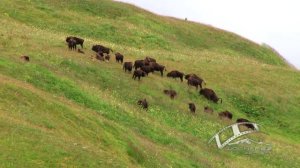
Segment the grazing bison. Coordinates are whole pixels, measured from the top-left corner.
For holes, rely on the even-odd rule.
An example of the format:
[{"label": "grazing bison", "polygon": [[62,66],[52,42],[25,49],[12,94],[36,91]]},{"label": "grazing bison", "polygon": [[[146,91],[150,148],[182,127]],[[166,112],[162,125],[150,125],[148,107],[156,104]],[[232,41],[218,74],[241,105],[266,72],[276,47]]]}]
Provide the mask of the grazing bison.
[{"label": "grazing bison", "polygon": [[138,77],[139,81],[141,77],[145,77],[146,75],[146,73],[144,71],[140,70],[135,70],[132,77],[135,81],[136,77]]},{"label": "grazing bison", "polygon": [[98,53],[100,51],[103,53],[109,54],[111,50],[113,53],[113,50],[107,47],[100,45],[93,45],[92,48],[92,50]]},{"label": "grazing bison", "polygon": [[227,111],[221,112],[217,115],[219,115],[219,117],[223,118],[227,118],[231,120],[233,116],[232,113],[226,110]]},{"label": "grazing bison", "polygon": [[136,60],[134,64],[134,68],[136,69],[140,68],[145,65],[144,62],[144,60]]},{"label": "grazing bison", "polygon": [[195,78],[191,77],[189,78],[188,79],[187,84],[193,86],[197,87],[196,88],[197,91],[198,89],[198,87],[199,85],[201,90],[202,88],[202,81],[199,80]]},{"label": "grazing bison", "polygon": [[146,109],[147,111],[148,107],[148,103],[146,99],[142,99],[138,101],[138,105],[141,105],[143,109]]},{"label": "grazing bison", "polygon": [[155,62],[156,64],[156,60],[155,59],[150,57],[146,57],[144,60],[144,64],[147,65],[148,65],[152,62]]},{"label": "grazing bison", "polygon": [[30,60],[29,56],[21,56],[20,58],[25,61],[27,62],[31,61]]},{"label": "grazing bison", "polygon": [[154,72],[154,70],[152,66],[148,65],[149,66],[142,66],[141,69],[142,70],[146,73],[147,77],[150,72]]},{"label": "grazing bison", "polygon": [[150,62],[150,66],[152,66],[154,71],[158,71],[162,74],[160,75],[163,76],[163,72],[167,70],[166,69],[165,66],[159,64],[155,62]]},{"label": "grazing bison", "polygon": [[204,107],[204,112],[207,113],[208,113],[212,114],[213,113],[213,109],[207,106]]},{"label": "grazing bison", "polygon": [[171,99],[174,99],[177,95],[176,91],[174,90],[164,90],[164,92],[165,94],[170,96]]},{"label": "grazing bison", "polygon": [[170,72],[167,74],[167,77],[178,78],[182,79],[181,80],[182,83],[183,79],[184,73],[180,72],[176,70],[174,70]]},{"label": "grazing bison", "polygon": [[132,66],[132,62],[125,62],[123,66],[123,69],[125,72],[128,71],[131,73],[133,65]]},{"label": "grazing bison", "polygon": [[[237,123],[246,122],[251,122],[249,120],[242,118],[240,118],[236,120]],[[252,129],[253,130],[254,130],[254,126],[251,124],[242,124],[244,125],[248,128]]]},{"label": "grazing bison", "polygon": [[72,38],[75,42],[75,45],[79,44],[79,46],[80,44],[82,49],[83,47],[84,39],[83,39],[76,37],[74,37],[70,36],[66,38],[66,42],[69,43],[69,42]]},{"label": "grazing bison", "polygon": [[196,107],[194,103],[189,103],[188,106],[189,104],[189,108],[192,113],[195,113],[196,109]]},{"label": "grazing bison", "polygon": [[222,104],[222,99],[217,97],[216,93],[211,89],[205,88],[203,89],[201,89],[199,93],[201,94],[199,95],[202,95],[207,99],[212,101],[216,103],[217,103],[220,99]]},{"label": "grazing bison", "polygon": [[120,62],[122,65],[124,57],[124,56],[118,52],[118,53],[115,54],[115,56],[116,62]]},{"label": "grazing bison", "polygon": [[77,53],[85,54],[84,51],[83,51],[80,49],[76,50],[79,52]]},{"label": "grazing bison", "polygon": [[68,44],[68,48],[71,50],[76,50],[76,42],[72,37],[70,40],[69,38]]}]

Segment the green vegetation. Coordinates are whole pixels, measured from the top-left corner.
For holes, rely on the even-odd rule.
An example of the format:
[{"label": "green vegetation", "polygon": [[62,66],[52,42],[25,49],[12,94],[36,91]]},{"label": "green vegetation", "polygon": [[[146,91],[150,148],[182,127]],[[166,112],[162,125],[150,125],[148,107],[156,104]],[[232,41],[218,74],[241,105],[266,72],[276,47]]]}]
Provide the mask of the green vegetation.
[{"label": "green vegetation", "polygon": [[[12,0],[1,0],[0,5],[0,78],[0,167],[176,167],[249,167],[249,165],[259,167],[300,167],[299,151],[300,147],[300,73],[291,68],[270,49],[253,43],[234,34],[200,24],[159,16],[126,4],[104,0],[28,0],[24,1]],[[214,89],[223,100],[223,104],[215,104],[206,100],[184,82],[162,77],[157,72],[139,81],[132,80],[131,75],[123,72],[120,64],[116,63],[113,58],[110,62],[100,62],[90,57],[95,54],[91,50],[92,44],[102,44],[124,54],[126,61],[144,58],[147,54],[157,59],[161,64],[166,65],[168,71],[175,69],[188,73],[196,73],[205,79],[208,87]],[[234,114],[234,120],[241,117],[257,122],[262,126],[262,132],[254,137],[273,144],[273,150],[267,155],[256,154],[248,155],[231,151],[219,150],[214,146],[206,144],[217,131],[234,121],[223,121],[218,118],[216,113],[228,109]],[[64,40],[69,34],[85,38],[85,55],[69,51]],[[173,88],[180,94],[175,100],[171,100],[163,94],[161,90]],[[136,103],[139,98],[146,98],[150,104],[149,110],[145,111],[139,108]],[[212,106],[215,111],[214,115],[204,114],[201,109],[206,105]],[[194,102],[197,107],[197,113],[193,115],[188,112],[188,102]],[[28,64],[18,58],[22,55],[29,55],[31,60]]]}]

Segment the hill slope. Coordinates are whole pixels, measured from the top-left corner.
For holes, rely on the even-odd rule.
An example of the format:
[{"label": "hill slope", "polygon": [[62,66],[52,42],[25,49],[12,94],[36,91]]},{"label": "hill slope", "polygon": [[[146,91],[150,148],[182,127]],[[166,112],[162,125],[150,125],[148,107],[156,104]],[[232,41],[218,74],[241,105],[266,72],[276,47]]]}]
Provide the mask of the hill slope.
[{"label": "hill slope", "polygon": [[[126,4],[109,1],[86,0],[86,1],[67,0],[39,1],[41,0],[19,1],[2,0],[0,7],[0,51],[0,130],[1,167],[106,167],[110,164],[114,167],[225,167],[249,167],[249,165],[260,167],[299,167],[300,99],[300,74],[286,65],[272,50],[253,43],[234,34],[203,25],[159,16]],[[223,104],[214,104],[199,96],[194,88],[189,88],[186,83],[162,77],[158,73],[151,74],[139,82],[131,79],[131,75],[123,72],[120,64],[116,63],[112,59],[109,63],[101,62],[89,58],[95,54],[90,49],[93,44],[103,44],[125,55],[125,61],[132,61],[150,55],[166,66],[168,71],[175,69],[188,73],[195,73],[206,79],[207,87],[213,88],[224,101]],[[201,109],[206,105],[213,107],[217,112],[227,110],[234,114],[234,120],[243,117],[260,124],[264,132],[255,137],[274,144],[272,152],[266,155],[256,154],[250,156],[236,152],[220,150],[213,146],[208,146],[207,142],[217,131],[233,122],[220,120],[217,116],[204,114]],[[85,38],[85,55],[68,51],[64,38],[69,35],[75,35]],[[162,94],[162,89],[174,88],[179,94],[175,100],[170,100]],[[147,112],[137,107],[136,103],[139,98],[147,98],[151,107]],[[197,106],[197,115],[191,115],[187,108],[187,102],[194,102]],[[29,55],[32,60],[26,64],[18,58],[22,55]]]}]

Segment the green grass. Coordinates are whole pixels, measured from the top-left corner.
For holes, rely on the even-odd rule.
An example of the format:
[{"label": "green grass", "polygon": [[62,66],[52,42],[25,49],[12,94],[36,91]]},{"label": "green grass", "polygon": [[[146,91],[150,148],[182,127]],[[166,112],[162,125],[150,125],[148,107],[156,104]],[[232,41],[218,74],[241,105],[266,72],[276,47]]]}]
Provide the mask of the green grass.
[{"label": "green grass", "polygon": [[[40,0],[18,1],[2,0],[0,6],[0,53],[0,150],[0,167],[176,167],[247,167],[251,166],[264,167],[299,167],[300,113],[300,74],[289,66],[270,49],[253,43],[234,34],[200,24],[159,16],[126,4],[104,0],[100,1],[92,0],[87,1],[65,0],[44,1]],[[168,71],[175,69],[188,73],[195,73],[204,78],[209,88],[213,88],[223,100],[223,104],[215,104],[206,100],[197,93],[193,87],[189,88],[186,83],[160,76],[157,72],[138,82],[131,79],[131,74],[123,73],[121,65],[112,60],[108,62],[99,62],[89,57],[95,54],[90,49],[93,44],[104,44],[125,55],[125,61],[132,61],[150,55],[166,66]],[[243,117],[261,124],[263,133],[254,137],[273,144],[273,151],[267,155],[246,155],[242,153],[219,150],[214,146],[207,144],[208,140],[219,130],[235,121],[221,121],[216,113],[225,110],[231,111],[235,119]],[[64,41],[67,35],[75,35],[85,38],[85,55],[69,51]],[[147,98],[150,104],[148,112],[143,110],[135,104],[139,98]],[[163,89],[174,88],[178,93],[176,100],[171,100],[162,93]],[[189,114],[187,102],[195,102],[197,110],[195,115]],[[201,111],[206,104],[213,107],[215,112],[212,116]],[[28,64],[18,58],[22,55],[29,55],[31,60]]]}]

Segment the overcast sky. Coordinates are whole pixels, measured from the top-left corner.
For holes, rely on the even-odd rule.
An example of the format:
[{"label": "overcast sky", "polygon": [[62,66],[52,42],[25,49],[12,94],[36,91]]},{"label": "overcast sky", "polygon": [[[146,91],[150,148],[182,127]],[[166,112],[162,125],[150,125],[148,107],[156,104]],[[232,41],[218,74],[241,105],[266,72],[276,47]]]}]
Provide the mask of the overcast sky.
[{"label": "overcast sky", "polygon": [[161,15],[171,16],[179,18],[187,18],[190,20],[211,25],[220,28],[236,33],[260,44],[265,43],[269,45],[275,49],[292,64],[300,69],[300,0],[183,0],[119,0],[124,2],[128,2]]}]

